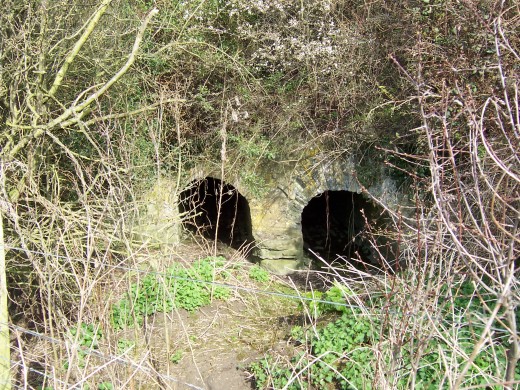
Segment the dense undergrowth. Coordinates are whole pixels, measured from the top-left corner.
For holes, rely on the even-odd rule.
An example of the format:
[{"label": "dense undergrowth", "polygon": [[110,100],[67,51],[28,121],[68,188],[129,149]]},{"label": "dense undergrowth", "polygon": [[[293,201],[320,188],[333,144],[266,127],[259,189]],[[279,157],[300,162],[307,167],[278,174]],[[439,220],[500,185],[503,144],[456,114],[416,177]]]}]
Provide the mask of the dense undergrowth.
[{"label": "dense undergrowth", "polygon": [[[496,304],[492,297],[488,300],[486,291],[477,291],[471,281],[459,282],[457,288],[439,298],[439,312],[404,313],[385,296],[375,293],[371,305],[355,308],[345,304],[345,287],[333,287],[324,294],[318,294],[315,298],[322,301],[310,303],[315,309],[308,309],[317,316],[318,325],[310,327],[296,326],[292,328],[290,342],[300,347],[300,352],[284,361],[278,356],[267,355],[260,361],[249,366],[257,389],[274,388],[300,389],[319,388],[366,389],[384,387],[383,383],[377,381],[378,376],[377,369],[381,369],[381,360],[388,364],[392,355],[400,355],[400,368],[394,373],[378,373],[388,380],[393,376],[393,387],[400,389],[412,388],[419,389],[436,389],[449,387],[449,372],[456,372],[466,363],[466,359],[474,350],[474,346],[482,335],[486,325],[485,320]],[[504,375],[507,364],[507,331],[499,319],[492,324],[494,331],[493,337],[478,354],[462,383],[464,387],[477,386],[499,389],[502,385],[492,385],[496,380]],[[423,334],[410,338],[395,351],[390,346],[383,318],[388,316],[413,316],[433,320],[437,325],[430,329],[423,327],[422,332],[433,332],[432,337],[425,341],[421,340]],[[421,348],[421,356],[416,362],[410,348]],[[520,380],[520,369],[516,368],[515,380]],[[451,328],[454,333],[450,335],[447,330]],[[460,349],[454,354],[453,348]],[[515,316],[520,319],[518,311]]]}]

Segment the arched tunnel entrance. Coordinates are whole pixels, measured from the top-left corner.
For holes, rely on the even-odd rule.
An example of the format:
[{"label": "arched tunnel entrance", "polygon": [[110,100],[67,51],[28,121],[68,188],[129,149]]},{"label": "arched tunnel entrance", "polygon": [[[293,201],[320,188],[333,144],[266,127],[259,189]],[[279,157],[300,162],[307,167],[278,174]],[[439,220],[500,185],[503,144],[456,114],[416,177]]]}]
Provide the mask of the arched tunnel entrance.
[{"label": "arched tunnel entrance", "polygon": [[239,193],[235,187],[212,177],[206,177],[205,179],[194,182],[180,193],[179,211],[183,217],[183,226],[187,230],[212,240],[216,239],[236,249],[246,246],[251,248],[253,241],[251,216],[249,205],[245,197]]},{"label": "arched tunnel entrance", "polygon": [[376,206],[361,194],[348,191],[325,191],[310,200],[303,210],[301,216],[301,221],[304,249],[307,253],[311,251],[317,254],[329,263],[339,258],[346,260],[358,268],[366,268],[372,266],[380,267],[379,260],[375,255],[372,245],[367,235],[368,230],[367,221],[371,228],[381,223],[381,213]]}]

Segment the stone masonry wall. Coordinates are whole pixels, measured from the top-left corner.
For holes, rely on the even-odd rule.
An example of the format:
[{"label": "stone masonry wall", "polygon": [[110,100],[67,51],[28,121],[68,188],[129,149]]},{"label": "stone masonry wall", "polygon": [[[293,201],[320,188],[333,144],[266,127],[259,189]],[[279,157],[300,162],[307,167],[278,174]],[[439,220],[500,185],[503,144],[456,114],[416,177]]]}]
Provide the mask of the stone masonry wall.
[{"label": "stone masonry wall", "polygon": [[[274,161],[271,167],[264,168],[268,187],[260,196],[249,190],[242,180],[244,172],[238,172],[233,176],[225,177],[224,182],[233,185],[248,201],[251,213],[252,231],[256,246],[254,254],[265,267],[276,273],[283,274],[302,267],[305,260],[303,253],[303,242],[301,222],[301,213],[312,198],[326,191],[346,191],[361,193],[362,189],[356,178],[356,165],[354,161],[340,159],[328,160],[318,155],[314,155],[293,166],[282,169]],[[180,222],[173,184],[164,180],[156,184],[144,200],[148,203],[146,215],[141,219],[138,231],[141,236],[157,243],[178,243]],[[394,207],[403,202],[403,195],[397,191],[395,182],[390,178],[386,177],[375,167],[373,184],[367,190],[390,207]],[[199,170],[191,175],[185,186],[206,177],[211,177],[222,180],[220,172]]]}]

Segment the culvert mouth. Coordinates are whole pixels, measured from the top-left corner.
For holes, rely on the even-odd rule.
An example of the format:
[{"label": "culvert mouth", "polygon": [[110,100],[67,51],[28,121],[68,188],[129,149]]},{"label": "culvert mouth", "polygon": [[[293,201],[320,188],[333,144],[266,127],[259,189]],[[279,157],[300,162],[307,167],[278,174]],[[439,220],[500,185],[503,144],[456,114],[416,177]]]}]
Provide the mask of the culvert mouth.
[{"label": "culvert mouth", "polygon": [[247,199],[233,186],[215,178],[207,177],[204,179],[193,182],[184,190],[180,194],[179,210],[183,216],[183,228],[197,235],[212,240],[217,240],[236,249],[251,248],[254,241],[252,233],[252,226],[250,210]]},{"label": "culvert mouth", "polygon": [[[365,269],[380,269],[385,267],[380,256],[381,252],[374,250],[374,244],[389,247],[386,249],[392,249],[388,240],[369,236],[369,231],[373,232],[375,227],[383,225],[382,210],[361,194],[348,191],[336,191],[328,190],[312,198],[302,211],[301,220],[304,250],[314,258],[313,252],[318,255],[329,264],[338,260],[342,262],[346,261],[358,268]],[[319,260],[314,260],[316,266],[324,266]]]}]

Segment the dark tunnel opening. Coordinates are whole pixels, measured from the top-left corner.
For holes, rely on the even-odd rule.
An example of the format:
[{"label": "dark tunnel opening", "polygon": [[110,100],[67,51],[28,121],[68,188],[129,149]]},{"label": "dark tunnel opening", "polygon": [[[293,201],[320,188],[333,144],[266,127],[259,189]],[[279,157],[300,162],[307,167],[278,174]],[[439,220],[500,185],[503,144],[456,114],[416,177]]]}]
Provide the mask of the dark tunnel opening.
[{"label": "dark tunnel opening", "polygon": [[[361,194],[348,191],[326,191],[311,199],[302,212],[301,219],[304,250],[314,258],[311,251],[320,256],[329,264],[338,260],[347,261],[359,269],[372,269],[385,267],[381,263],[380,259],[373,247],[375,241],[377,246],[385,247],[385,254],[389,260],[394,249],[390,241],[383,237],[377,238],[371,241],[367,234],[369,230],[373,232],[375,228],[383,226],[386,222],[381,210]],[[314,264],[318,267],[324,266],[316,260]]]},{"label": "dark tunnel opening", "polygon": [[186,230],[211,240],[217,239],[223,243],[237,249],[243,248],[250,249],[254,241],[252,233],[252,225],[249,205],[245,197],[239,193],[235,187],[212,177],[206,177],[205,179],[194,182],[180,194],[179,209],[183,217],[183,226]]}]

